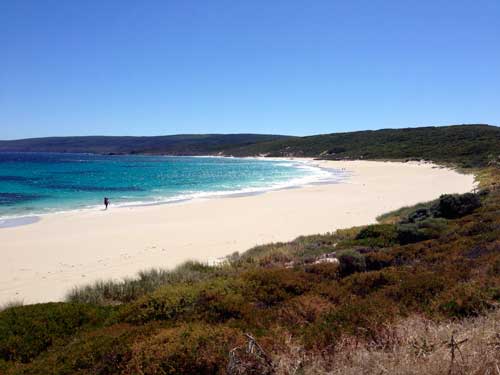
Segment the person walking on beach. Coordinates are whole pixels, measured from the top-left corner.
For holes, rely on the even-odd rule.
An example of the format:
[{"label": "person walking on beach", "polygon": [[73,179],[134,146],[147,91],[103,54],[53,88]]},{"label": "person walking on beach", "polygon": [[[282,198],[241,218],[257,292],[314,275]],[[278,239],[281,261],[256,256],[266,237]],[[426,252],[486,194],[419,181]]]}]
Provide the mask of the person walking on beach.
[{"label": "person walking on beach", "polygon": [[105,210],[109,209],[108,208],[109,202],[109,200],[106,196],[104,199]]}]

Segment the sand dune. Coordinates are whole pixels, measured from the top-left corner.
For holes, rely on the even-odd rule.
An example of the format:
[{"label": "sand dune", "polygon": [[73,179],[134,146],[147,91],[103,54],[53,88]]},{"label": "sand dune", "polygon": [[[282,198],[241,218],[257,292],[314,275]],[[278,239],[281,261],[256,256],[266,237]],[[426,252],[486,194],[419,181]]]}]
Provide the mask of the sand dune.
[{"label": "sand dune", "polygon": [[314,162],[324,167],[344,168],[353,174],[345,183],[304,186],[300,188],[269,192],[259,195],[218,198],[165,205],[63,213],[44,216],[40,221],[28,225],[0,229],[2,260],[0,264],[0,303],[20,299],[27,303],[63,300],[66,292],[74,286],[88,283],[96,280],[132,276],[139,270],[154,267],[172,267],[188,259],[211,261],[237,251],[243,251],[255,245],[276,241],[287,241],[304,234],[322,233],[342,228],[372,223],[378,215],[397,208],[436,198],[443,193],[464,193],[474,188],[473,175],[463,175],[451,170],[427,164],[360,161]]}]

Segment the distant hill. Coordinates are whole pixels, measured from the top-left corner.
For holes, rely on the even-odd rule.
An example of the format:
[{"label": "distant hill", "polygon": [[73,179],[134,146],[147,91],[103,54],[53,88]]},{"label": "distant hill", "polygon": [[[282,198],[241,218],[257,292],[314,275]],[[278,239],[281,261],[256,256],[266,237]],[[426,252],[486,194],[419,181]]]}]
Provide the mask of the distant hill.
[{"label": "distant hill", "polygon": [[493,161],[500,162],[500,127],[486,125],[454,125],[454,126],[389,129],[327,134],[303,137],[295,137],[278,135],[234,134],[179,135],[146,137],[121,137],[101,136],[37,138],[7,141],[0,141],[0,151],[41,152],[60,152],[112,154],[148,154],[252,156],[262,155],[277,157],[318,157],[327,159],[423,159],[446,163],[454,163],[466,167],[483,166]]},{"label": "distant hill", "polygon": [[242,134],[207,134],[205,135],[178,135],[143,137],[101,136],[60,137],[35,138],[4,141],[0,141],[0,152],[57,152],[111,154],[157,154],[180,155],[202,155],[217,154],[226,149],[240,148],[259,142],[273,141],[287,138],[286,136],[274,135]]},{"label": "distant hill", "polygon": [[493,160],[498,160],[500,153],[500,127],[485,125],[457,125],[453,126],[389,129],[330,134],[282,139],[259,143],[227,150],[224,153],[236,156],[263,155],[269,156],[320,157],[330,159],[423,159],[445,162],[457,163],[463,166],[482,166]]}]

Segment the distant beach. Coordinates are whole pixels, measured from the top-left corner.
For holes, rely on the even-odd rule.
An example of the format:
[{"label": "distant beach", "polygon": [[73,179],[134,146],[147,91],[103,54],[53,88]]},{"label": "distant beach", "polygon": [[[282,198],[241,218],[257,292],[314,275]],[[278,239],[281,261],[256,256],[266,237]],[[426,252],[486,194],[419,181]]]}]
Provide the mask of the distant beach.
[{"label": "distant beach", "polygon": [[397,208],[436,198],[443,193],[462,193],[474,189],[473,175],[466,175],[430,164],[362,161],[307,161],[318,167],[344,170],[349,173],[349,178],[341,183],[331,184],[311,184],[297,188],[269,191],[264,194],[238,196],[234,198],[196,199],[175,204],[145,206],[77,211],[45,215],[37,222],[21,226],[0,229],[0,242],[2,246],[2,262],[0,266],[0,303],[20,299],[27,303],[62,300],[72,286],[85,284],[102,279],[130,277],[140,270],[156,267],[173,267],[190,258],[205,262],[213,262],[236,251],[242,252],[256,245],[276,241],[288,241],[300,235],[330,232],[340,228],[373,223],[378,215]]}]

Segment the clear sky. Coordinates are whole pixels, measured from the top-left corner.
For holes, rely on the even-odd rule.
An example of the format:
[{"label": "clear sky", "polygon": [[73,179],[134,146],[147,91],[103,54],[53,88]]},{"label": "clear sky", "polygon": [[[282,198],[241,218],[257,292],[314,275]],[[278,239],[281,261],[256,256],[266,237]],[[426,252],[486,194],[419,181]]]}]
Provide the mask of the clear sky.
[{"label": "clear sky", "polygon": [[65,0],[0,0],[0,139],[56,135],[150,135],[184,133],[274,133],[299,135],[378,128],[465,123],[500,124],[500,0],[309,0],[163,0],[159,1]]}]

